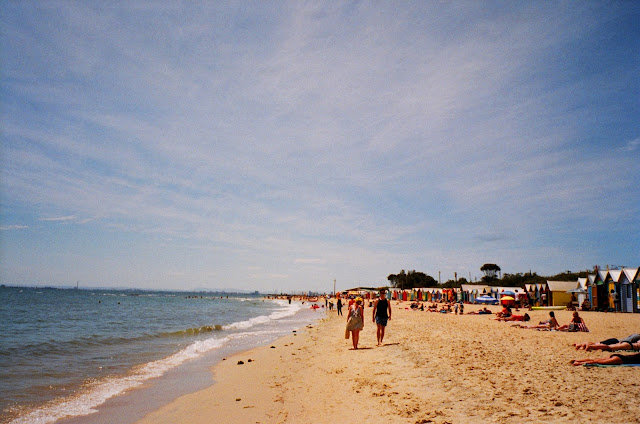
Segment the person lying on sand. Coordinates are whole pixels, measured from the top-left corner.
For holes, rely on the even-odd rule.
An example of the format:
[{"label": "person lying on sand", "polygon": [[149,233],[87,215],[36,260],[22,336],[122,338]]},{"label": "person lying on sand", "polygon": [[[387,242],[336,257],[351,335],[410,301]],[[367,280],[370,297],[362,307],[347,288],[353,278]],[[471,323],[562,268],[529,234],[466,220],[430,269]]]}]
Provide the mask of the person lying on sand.
[{"label": "person lying on sand", "polygon": [[560,327],[555,317],[554,311],[550,311],[549,313],[550,319],[545,321],[540,322],[539,325],[533,326],[525,326],[521,325],[520,328],[529,329],[545,329],[554,330]]},{"label": "person lying on sand", "polygon": [[512,315],[508,317],[504,318],[505,317],[497,317],[496,320],[501,321],[525,321],[525,322],[530,320],[530,316],[526,313],[523,315]]},{"label": "person lying on sand", "polygon": [[614,354],[607,358],[585,359],[576,360],[572,360],[570,363],[575,366],[582,365],[596,364],[605,365],[612,365],[635,364],[640,364],[640,353],[630,355]]},{"label": "person lying on sand", "polygon": [[485,307],[484,306],[482,310],[476,311],[468,312],[468,314],[475,314],[479,315],[484,314],[492,314],[492,312],[490,311]]},{"label": "person lying on sand", "polygon": [[411,310],[412,309],[417,310],[424,310],[424,304],[423,306],[422,302],[415,302],[410,305]]},{"label": "person lying on sand", "polygon": [[592,342],[576,343],[572,345],[578,350],[584,350],[588,351],[595,350],[611,351],[622,350],[640,350],[640,334],[633,334],[624,339],[620,340],[614,338],[605,340],[598,343]]},{"label": "person lying on sand", "polygon": [[451,306],[448,304],[444,304],[440,310],[437,312],[443,313],[447,313],[451,312]]}]

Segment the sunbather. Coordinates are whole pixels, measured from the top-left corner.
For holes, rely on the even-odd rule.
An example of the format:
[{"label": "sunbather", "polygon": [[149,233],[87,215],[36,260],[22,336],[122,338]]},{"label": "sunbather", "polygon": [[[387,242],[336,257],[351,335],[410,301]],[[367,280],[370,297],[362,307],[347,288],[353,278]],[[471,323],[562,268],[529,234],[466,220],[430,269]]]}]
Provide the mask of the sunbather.
[{"label": "sunbather", "polygon": [[520,328],[531,329],[546,329],[553,330],[558,329],[559,325],[555,317],[554,311],[550,311],[549,313],[550,319],[545,321],[541,321],[538,325],[532,326],[527,326],[521,325]]},{"label": "sunbather", "polygon": [[492,314],[492,312],[485,307],[484,308],[478,311],[467,312],[469,313],[467,314]]},{"label": "sunbather", "polygon": [[511,308],[509,306],[505,305],[501,311],[497,313],[496,312],[497,317],[502,318],[507,318],[511,316],[512,314]]},{"label": "sunbather", "polygon": [[640,353],[630,355],[614,354],[607,358],[586,359],[574,360],[570,363],[575,366],[582,365],[598,364],[601,365],[623,365],[640,364]]},{"label": "sunbather", "polygon": [[578,331],[582,331],[589,332],[584,321],[579,315],[577,311],[574,311],[572,320],[571,320],[570,324],[560,326],[556,329],[559,331],[569,331],[573,332]]},{"label": "sunbather", "polygon": [[512,315],[508,317],[500,317],[496,318],[496,320],[501,321],[525,321],[525,322],[530,320],[530,316],[526,313],[523,315]]},{"label": "sunbather", "polygon": [[640,341],[640,334],[633,334],[624,339],[620,340],[614,338],[605,340],[599,343],[591,342],[578,343],[574,344],[576,350],[588,350],[586,351],[595,350],[611,351],[622,350],[640,350],[638,344]]}]

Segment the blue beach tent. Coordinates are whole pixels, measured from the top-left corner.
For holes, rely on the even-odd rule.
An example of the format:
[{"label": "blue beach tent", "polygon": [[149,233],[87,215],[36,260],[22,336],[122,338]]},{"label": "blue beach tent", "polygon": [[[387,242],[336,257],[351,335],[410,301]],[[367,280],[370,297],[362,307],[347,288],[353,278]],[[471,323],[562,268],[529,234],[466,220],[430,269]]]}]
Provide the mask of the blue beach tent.
[{"label": "blue beach tent", "polygon": [[482,295],[484,296],[480,296],[475,299],[474,303],[479,304],[490,304],[494,305],[498,303],[498,300],[492,297],[487,295]]}]

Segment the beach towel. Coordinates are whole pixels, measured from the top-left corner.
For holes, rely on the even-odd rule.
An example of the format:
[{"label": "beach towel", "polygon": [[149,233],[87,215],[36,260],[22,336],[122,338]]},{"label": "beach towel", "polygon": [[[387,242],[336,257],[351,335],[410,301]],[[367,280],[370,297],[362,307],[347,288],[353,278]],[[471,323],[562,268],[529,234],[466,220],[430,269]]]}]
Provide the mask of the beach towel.
[{"label": "beach towel", "polygon": [[584,323],[585,322],[580,322],[582,323],[575,324],[573,323],[569,324],[569,331],[572,332],[590,332]]},{"label": "beach towel", "polygon": [[585,364],[582,366],[589,367],[640,367],[640,364],[612,364],[608,365],[602,364]]}]

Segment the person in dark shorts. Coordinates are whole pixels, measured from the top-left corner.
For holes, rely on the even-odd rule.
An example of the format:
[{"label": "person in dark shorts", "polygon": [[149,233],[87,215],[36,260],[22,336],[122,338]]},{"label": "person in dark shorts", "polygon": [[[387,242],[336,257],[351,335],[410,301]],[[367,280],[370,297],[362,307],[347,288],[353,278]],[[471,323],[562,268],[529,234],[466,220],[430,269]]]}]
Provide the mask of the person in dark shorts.
[{"label": "person in dark shorts", "polygon": [[391,318],[391,305],[388,299],[386,299],[386,290],[380,290],[380,298],[376,300],[373,310],[373,320],[377,325],[377,344],[378,346],[382,345],[385,332],[385,328],[388,322]]},{"label": "person in dark shorts", "polygon": [[341,297],[338,297],[337,302],[337,314],[339,315],[343,315],[342,312],[342,306],[343,306]]},{"label": "person in dark shorts", "polygon": [[640,349],[633,346],[639,342],[640,342],[640,334],[633,334],[623,339],[611,338],[598,343],[592,342],[574,343],[576,350],[604,350],[608,351],[623,350],[640,350]]}]

